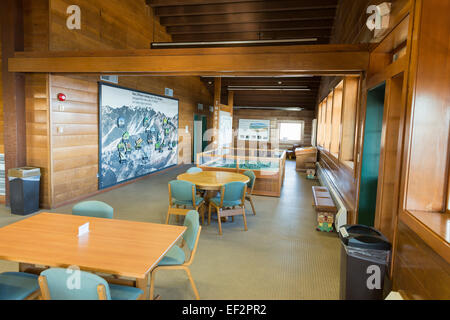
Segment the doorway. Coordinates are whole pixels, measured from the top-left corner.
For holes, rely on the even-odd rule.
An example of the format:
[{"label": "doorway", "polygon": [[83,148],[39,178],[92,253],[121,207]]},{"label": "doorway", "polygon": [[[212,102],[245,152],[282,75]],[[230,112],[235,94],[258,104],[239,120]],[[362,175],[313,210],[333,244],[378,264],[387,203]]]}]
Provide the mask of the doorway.
[{"label": "doorway", "polygon": [[368,91],[366,113],[364,139],[364,144],[362,158],[362,163],[360,189],[358,219],[358,223],[369,226],[374,226],[377,196],[380,155],[385,95],[386,85],[384,82],[383,84],[373,89]]},{"label": "doorway", "polygon": [[208,143],[208,141],[204,139],[205,133],[207,129],[207,117],[204,115],[196,115],[198,114],[194,115],[194,134],[193,141],[194,139],[193,148],[193,154],[192,152],[193,157],[192,162],[196,164],[196,158],[198,153],[202,153],[205,149]]}]

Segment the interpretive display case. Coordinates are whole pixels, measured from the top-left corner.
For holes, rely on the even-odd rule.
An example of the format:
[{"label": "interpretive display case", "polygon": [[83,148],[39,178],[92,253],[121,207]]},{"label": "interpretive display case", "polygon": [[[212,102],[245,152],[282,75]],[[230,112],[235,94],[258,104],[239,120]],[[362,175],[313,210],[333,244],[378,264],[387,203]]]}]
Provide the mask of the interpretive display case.
[{"label": "interpretive display case", "polygon": [[242,173],[248,170],[252,170],[256,174],[256,179],[253,194],[258,195],[279,197],[284,180],[285,170],[286,151],[276,150],[256,149],[222,148],[197,154],[197,166],[206,171],[224,171]]}]

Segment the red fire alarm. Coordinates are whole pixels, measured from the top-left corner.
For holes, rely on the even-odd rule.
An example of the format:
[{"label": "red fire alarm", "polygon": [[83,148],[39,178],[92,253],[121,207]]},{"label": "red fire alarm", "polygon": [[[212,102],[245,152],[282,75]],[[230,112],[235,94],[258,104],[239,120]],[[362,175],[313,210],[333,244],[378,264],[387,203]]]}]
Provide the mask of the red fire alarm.
[{"label": "red fire alarm", "polygon": [[57,96],[58,100],[61,101],[65,101],[66,99],[66,95],[62,93],[59,93]]}]

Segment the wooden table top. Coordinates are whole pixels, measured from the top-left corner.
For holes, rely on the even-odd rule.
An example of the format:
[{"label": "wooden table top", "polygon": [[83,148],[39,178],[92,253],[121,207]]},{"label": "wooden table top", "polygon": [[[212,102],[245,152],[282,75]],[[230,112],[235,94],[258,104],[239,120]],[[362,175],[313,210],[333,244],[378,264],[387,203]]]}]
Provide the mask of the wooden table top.
[{"label": "wooden table top", "polygon": [[245,175],[231,172],[217,171],[202,171],[204,172],[192,173],[186,173],[182,174],[177,177],[178,180],[182,180],[190,182],[194,184],[199,188],[206,190],[219,190],[221,187],[223,185],[230,182],[242,182],[247,183],[251,180]]},{"label": "wooden table top", "polygon": [[[0,259],[5,260],[56,267],[78,266],[81,270],[94,271],[140,279],[144,279],[149,271],[153,269],[168,250],[172,247],[185,231],[187,227],[111,219],[105,219],[53,213],[41,213],[10,225],[0,228]],[[78,227],[88,222],[90,223],[90,230],[88,234],[78,237]]]}]

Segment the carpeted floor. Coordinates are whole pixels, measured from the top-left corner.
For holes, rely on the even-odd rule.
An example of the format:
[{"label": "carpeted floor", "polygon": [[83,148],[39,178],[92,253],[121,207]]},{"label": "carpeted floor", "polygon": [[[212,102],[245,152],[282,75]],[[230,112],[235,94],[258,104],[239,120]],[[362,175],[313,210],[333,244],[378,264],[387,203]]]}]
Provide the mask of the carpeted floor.
[{"label": "carpeted floor", "polygon": [[[218,235],[217,222],[212,221],[211,225],[203,227],[196,257],[191,270],[202,300],[204,299],[339,299],[339,263],[340,243],[336,234],[328,234],[315,231],[316,218],[312,203],[311,186],[318,183],[306,179],[304,175],[295,171],[295,162],[287,161],[285,184],[280,198],[266,197],[255,197],[256,216],[252,216],[250,204],[247,209],[248,232],[244,232],[242,217],[236,217],[235,222],[223,223],[223,236]],[[167,183],[186,170],[186,167],[175,169],[96,196],[91,199],[103,201],[114,207],[116,219],[164,223],[168,204]],[[184,271],[159,271],[156,276],[156,292],[164,299],[193,299],[194,296]],[[0,227],[9,224],[23,218],[18,216],[11,216],[5,206],[0,206]],[[0,261],[0,271],[13,271],[18,269],[17,263]],[[55,209],[53,212],[70,213],[72,205]]]}]

